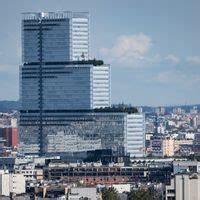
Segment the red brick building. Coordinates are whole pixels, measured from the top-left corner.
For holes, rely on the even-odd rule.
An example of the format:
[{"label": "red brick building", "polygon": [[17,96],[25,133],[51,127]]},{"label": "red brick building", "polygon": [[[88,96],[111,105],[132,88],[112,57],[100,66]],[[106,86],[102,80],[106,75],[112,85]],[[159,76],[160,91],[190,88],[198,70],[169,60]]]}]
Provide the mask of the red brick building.
[{"label": "red brick building", "polygon": [[18,128],[0,128],[0,137],[6,140],[7,143],[6,144],[7,146],[12,147],[16,147],[18,144]]}]

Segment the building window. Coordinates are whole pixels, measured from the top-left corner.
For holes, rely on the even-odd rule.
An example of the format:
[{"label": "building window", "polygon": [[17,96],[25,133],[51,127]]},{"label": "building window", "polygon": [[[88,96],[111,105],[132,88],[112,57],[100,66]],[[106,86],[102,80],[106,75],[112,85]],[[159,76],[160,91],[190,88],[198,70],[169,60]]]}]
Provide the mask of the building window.
[{"label": "building window", "polygon": [[167,190],[167,193],[174,194],[175,192],[175,190]]}]

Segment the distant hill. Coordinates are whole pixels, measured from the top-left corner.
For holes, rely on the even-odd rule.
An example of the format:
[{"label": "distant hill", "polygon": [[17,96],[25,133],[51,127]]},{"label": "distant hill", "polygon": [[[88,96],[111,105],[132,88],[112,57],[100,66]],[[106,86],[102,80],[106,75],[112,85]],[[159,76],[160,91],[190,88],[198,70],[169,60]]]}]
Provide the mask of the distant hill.
[{"label": "distant hill", "polygon": [[[179,105],[165,106],[161,106],[165,108],[165,112],[167,113],[171,113],[172,112],[174,108],[181,108],[185,110],[186,112],[190,112],[190,111],[194,106],[197,107],[198,112],[200,112],[200,104],[193,104],[189,105]],[[142,108],[143,112],[148,113],[153,113],[155,112],[155,108],[157,107],[151,106],[135,106],[138,108]],[[134,105],[124,104],[125,103],[121,103],[119,104],[113,104],[113,106],[118,106],[129,107],[131,107],[129,106],[134,107]]]},{"label": "distant hill", "polygon": [[194,104],[192,105],[184,105],[170,106],[166,106],[165,108],[166,112],[172,112],[173,109],[179,107],[182,109],[183,109],[187,112],[191,112],[190,111],[194,106],[197,107],[197,110],[200,111],[200,104]]},{"label": "distant hill", "polygon": [[[189,111],[195,106],[196,106],[198,111],[200,112],[200,104],[196,104],[192,105],[184,105],[168,106],[161,106],[165,108],[165,112],[167,113],[171,113],[172,112],[174,108],[178,108],[178,107],[183,109],[187,112],[191,112]],[[155,111],[155,107],[145,106],[141,106],[143,110],[143,112],[151,113]]]},{"label": "distant hill", "polygon": [[[19,101],[9,101],[3,100],[5,101],[0,101],[0,112],[9,112],[13,110],[18,110],[20,109],[20,105]],[[194,107],[192,106],[196,106],[199,112],[200,112],[200,104],[197,104],[193,105],[184,105],[168,106],[163,106],[165,107],[165,111],[168,112],[172,112],[173,108],[178,107],[182,108],[183,109],[187,112],[188,112]],[[150,113],[154,112],[155,108],[156,107],[146,106],[140,106],[143,108],[143,112]],[[118,105],[116,104],[112,106]],[[124,106],[126,107],[125,104]]]},{"label": "distant hill", "polygon": [[0,101],[0,112],[9,112],[13,110],[19,110],[20,105],[19,101],[8,101],[4,100],[6,101]]}]

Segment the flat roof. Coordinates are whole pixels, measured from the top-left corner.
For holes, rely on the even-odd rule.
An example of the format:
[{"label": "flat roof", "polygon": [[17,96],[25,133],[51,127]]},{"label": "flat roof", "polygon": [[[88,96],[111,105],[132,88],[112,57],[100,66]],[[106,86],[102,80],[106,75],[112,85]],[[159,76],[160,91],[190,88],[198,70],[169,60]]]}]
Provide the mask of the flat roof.
[{"label": "flat roof", "polygon": [[59,11],[57,12],[23,12],[22,15],[22,19],[25,20],[36,20],[45,19],[43,20],[48,19],[57,19],[74,18],[89,18],[89,12],[80,12],[64,11]]}]

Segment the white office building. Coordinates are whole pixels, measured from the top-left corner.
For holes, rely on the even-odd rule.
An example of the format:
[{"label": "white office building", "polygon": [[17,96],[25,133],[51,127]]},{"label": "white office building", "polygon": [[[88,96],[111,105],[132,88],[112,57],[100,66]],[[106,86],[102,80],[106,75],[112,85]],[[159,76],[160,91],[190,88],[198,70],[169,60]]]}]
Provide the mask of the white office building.
[{"label": "white office building", "polygon": [[26,186],[25,185],[25,179],[23,175],[21,174],[12,174],[1,172],[0,175],[0,195],[5,196],[10,196],[11,192],[13,194],[21,194],[25,193]]},{"label": "white office building", "polygon": [[111,103],[111,92],[110,73],[110,65],[107,65],[103,64],[105,65],[94,66],[92,70],[93,74],[92,75],[92,82],[93,80],[92,87],[92,108],[110,107]]},{"label": "white office building", "polygon": [[171,181],[170,185],[166,185],[165,194],[165,200],[199,200],[200,198],[200,190],[199,192],[200,184],[200,176],[197,174],[177,174],[173,179],[172,177]]},{"label": "white office building", "polygon": [[143,157],[145,154],[145,115],[142,113],[133,113],[135,114],[131,114],[127,115],[127,153],[131,154],[130,155],[130,157]]}]

